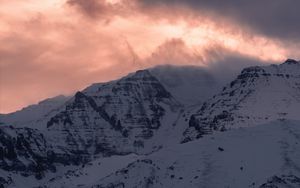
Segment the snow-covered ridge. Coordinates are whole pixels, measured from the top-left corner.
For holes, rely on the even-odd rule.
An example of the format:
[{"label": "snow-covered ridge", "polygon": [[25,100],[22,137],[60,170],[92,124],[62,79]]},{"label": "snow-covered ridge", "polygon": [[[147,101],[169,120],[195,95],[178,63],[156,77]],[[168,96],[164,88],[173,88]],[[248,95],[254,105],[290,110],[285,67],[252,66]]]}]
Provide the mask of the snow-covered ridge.
[{"label": "snow-covered ridge", "polygon": [[224,130],[233,128],[253,126],[278,119],[291,119],[300,120],[300,63],[294,60],[288,60],[281,65],[259,66],[245,68],[237,78],[222,89],[224,90],[214,96],[200,107],[198,111],[191,116],[189,124],[190,127],[185,131],[183,141],[189,141],[199,137],[204,134],[210,133],[214,130]]},{"label": "snow-covered ridge", "polygon": [[299,77],[300,75],[299,66],[300,68],[300,62],[292,59],[289,59],[284,62],[284,63],[277,65],[278,64],[274,64],[270,66],[256,66],[243,69],[240,76],[252,74],[252,76],[277,76],[290,77],[288,76],[295,77]]},{"label": "snow-covered ridge", "polygon": [[50,113],[57,113],[59,108],[72,97],[60,95],[55,97],[43,100],[37,104],[33,105],[31,105],[13,113],[8,114],[4,114],[0,116],[0,123],[2,123],[8,125],[12,125],[18,127],[24,127],[22,126],[30,127],[34,127],[39,128],[39,127],[36,122],[44,118],[48,118],[46,116]]}]

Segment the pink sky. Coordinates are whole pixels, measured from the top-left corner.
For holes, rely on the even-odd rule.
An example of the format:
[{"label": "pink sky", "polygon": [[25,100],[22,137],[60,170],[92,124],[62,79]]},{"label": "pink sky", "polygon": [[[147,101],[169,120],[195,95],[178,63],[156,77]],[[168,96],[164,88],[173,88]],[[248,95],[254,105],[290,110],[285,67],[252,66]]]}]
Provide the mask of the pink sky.
[{"label": "pink sky", "polygon": [[299,56],[295,46],[289,45],[284,41],[254,32],[246,26],[242,26],[235,21],[230,19],[217,17],[213,14],[201,13],[183,6],[177,6],[170,9],[164,6],[146,7],[136,0],[21,0],[1,0],[0,9],[0,113],[9,113],[17,110],[46,98],[61,94],[69,95],[76,91],[84,88],[93,82],[101,82],[118,78],[137,69],[145,68],[160,64],[190,65],[208,66],[212,62],[226,57],[226,53],[235,53],[246,57],[268,62],[281,62],[290,56]]}]

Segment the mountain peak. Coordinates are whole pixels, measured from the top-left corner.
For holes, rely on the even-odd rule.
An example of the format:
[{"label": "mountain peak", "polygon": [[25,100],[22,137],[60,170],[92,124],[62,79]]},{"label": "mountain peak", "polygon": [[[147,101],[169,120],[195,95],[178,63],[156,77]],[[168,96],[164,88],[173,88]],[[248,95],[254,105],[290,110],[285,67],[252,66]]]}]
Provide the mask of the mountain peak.
[{"label": "mountain peak", "polygon": [[144,70],[138,70],[134,73],[139,75],[141,74],[144,75],[149,75],[150,73],[151,72],[147,69],[142,69]]},{"label": "mountain peak", "polygon": [[149,82],[158,83],[159,83],[158,79],[153,75],[151,73],[148,69],[143,69],[145,70],[139,70],[126,76],[126,77],[120,79],[119,82],[119,83],[124,82],[141,83],[145,83],[144,84]]},{"label": "mountain peak", "polygon": [[282,64],[290,64],[288,65],[299,64],[300,66],[300,62],[293,59],[288,59]]},{"label": "mountain peak", "polygon": [[138,70],[134,73],[133,74],[129,74],[130,77],[138,78],[153,77],[153,76],[148,69],[144,69],[142,70]]}]

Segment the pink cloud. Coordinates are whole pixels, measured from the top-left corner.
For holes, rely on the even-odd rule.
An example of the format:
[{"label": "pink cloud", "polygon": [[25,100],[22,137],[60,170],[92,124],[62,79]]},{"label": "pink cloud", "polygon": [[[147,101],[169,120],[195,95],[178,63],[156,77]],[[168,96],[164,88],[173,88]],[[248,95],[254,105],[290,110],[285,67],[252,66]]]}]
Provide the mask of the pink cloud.
[{"label": "pink cloud", "polygon": [[[48,97],[61,94],[68,94],[81,89],[94,82],[106,81],[120,77],[134,70],[166,63],[180,65],[190,64],[207,66],[211,62],[224,58],[227,53],[235,53],[259,60],[281,61],[297,47],[286,48],[278,41],[261,36],[251,36],[241,29],[236,31],[237,25],[231,24],[225,25],[210,18],[195,14],[185,8],[178,8],[172,12],[164,7],[149,9],[140,5],[137,1],[119,1],[113,2],[90,0],[70,0],[66,2],[59,0],[42,2],[35,0],[26,1],[3,1],[0,6],[0,64],[0,113],[10,112]],[[19,14],[12,14],[13,10]]]}]

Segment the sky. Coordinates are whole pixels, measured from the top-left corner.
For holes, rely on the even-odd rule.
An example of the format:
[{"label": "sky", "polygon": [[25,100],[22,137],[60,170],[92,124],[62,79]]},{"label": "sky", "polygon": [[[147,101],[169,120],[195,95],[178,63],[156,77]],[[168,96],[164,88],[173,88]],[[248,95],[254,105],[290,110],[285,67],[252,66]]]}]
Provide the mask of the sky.
[{"label": "sky", "polygon": [[88,86],[93,83],[106,81],[118,78],[136,70],[163,64],[184,65],[195,65],[204,67],[227,66],[236,66],[242,62],[280,63],[289,58],[300,59],[300,27],[299,0],[206,0],[58,0],[0,0],[0,113],[7,113],[15,111],[46,98],[62,94],[69,95]]}]

